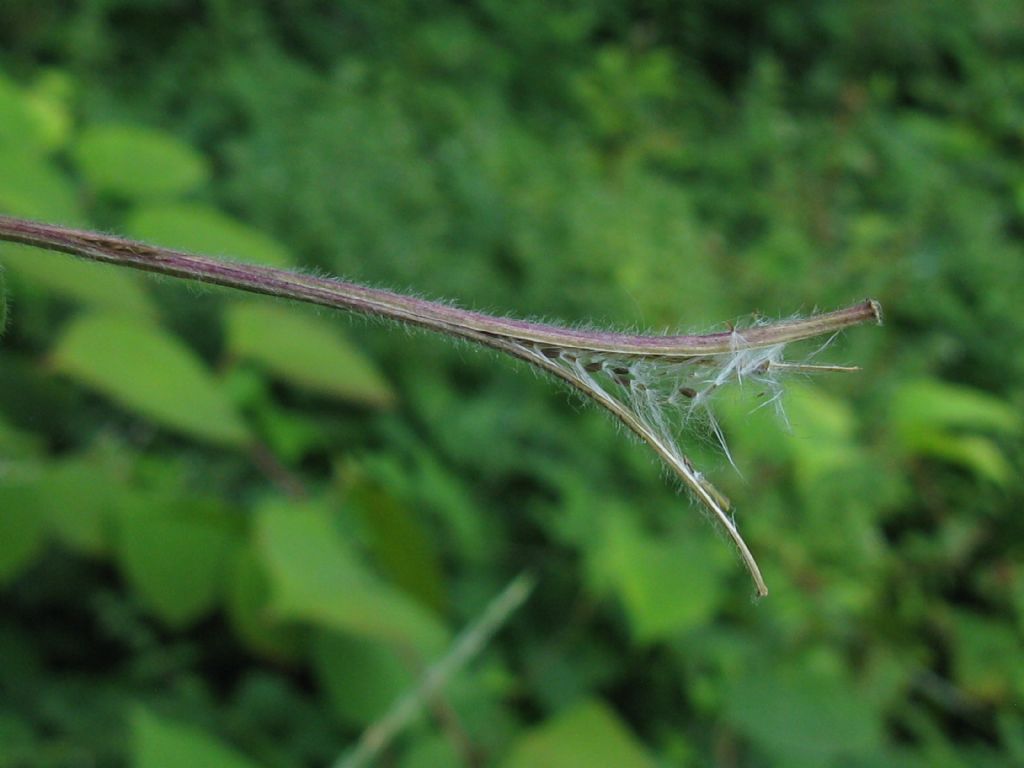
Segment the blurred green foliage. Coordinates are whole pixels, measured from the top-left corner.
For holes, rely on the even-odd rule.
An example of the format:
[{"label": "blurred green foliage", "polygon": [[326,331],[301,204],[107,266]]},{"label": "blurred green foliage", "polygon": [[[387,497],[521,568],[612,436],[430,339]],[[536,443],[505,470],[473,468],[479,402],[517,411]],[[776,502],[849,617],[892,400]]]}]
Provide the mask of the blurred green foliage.
[{"label": "blurred green foliage", "polygon": [[710,447],[694,449],[731,497],[773,592],[759,605],[728,547],[665,482],[654,460],[600,415],[508,361],[427,337],[6,245],[0,251],[9,303],[0,359],[0,766],[290,766],[330,764],[520,569],[536,568],[541,588],[485,652],[388,751],[385,766],[1003,766],[1024,763],[1024,494],[1021,407],[1024,403],[1024,11],[1019,4],[953,0],[844,3],[498,2],[449,3],[198,0],[9,0],[0,7],[0,213],[119,231],[170,246],[351,277],[499,312],[626,327],[703,328],[755,311],[776,317],[878,297],[888,311],[884,330],[855,329],[820,356],[864,366],[860,374],[793,384],[786,427],[747,389],[721,405],[740,477]]}]

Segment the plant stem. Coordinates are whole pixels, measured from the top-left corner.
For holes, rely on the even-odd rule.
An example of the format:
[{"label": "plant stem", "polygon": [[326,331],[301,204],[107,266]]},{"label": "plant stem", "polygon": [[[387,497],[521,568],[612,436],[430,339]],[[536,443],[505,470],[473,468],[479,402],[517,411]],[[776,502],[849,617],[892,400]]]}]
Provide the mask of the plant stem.
[{"label": "plant stem", "polygon": [[[497,349],[553,374],[604,407],[654,450],[725,529],[753,578],[758,595],[765,596],[768,591],[755,560],[730,515],[728,501],[692,465],[675,444],[633,408],[614,397],[590,379],[555,361],[563,355],[591,354],[670,361],[702,361],[834,333],[851,326],[870,321],[881,322],[881,305],[870,299],[836,311],[746,329],[701,335],[637,335],[567,328],[554,325],[497,317],[346,281],[181,252],[95,232],[0,216],[0,240],[64,252],[86,259],[340,309],[399,321]],[[773,367],[780,370],[855,370],[841,366],[817,366],[776,362]]]},{"label": "plant stem", "polygon": [[[222,260],[144,244],[105,234],[0,216],[0,239],[64,252],[87,259],[178,277],[388,318],[485,343],[486,338],[499,337],[534,346],[574,349],[632,355],[668,357],[689,357],[734,352],[736,340],[732,331],[701,335],[650,336],[577,329],[498,317],[336,279],[304,275],[286,270]],[[879,303],[869,300],[846,308],[802,319],[745,329],[742,348],[758,348],[815,337],[868,321],[880,321]]]},{"label": "plant stem", "polygon": [[334,768],[363,768],[371,763],[390,743],[423,709],[428,701],[442,689],[458,671],[466,666],[486,645],[492,637],[529,597],[537,583],[532,574],[524,572],[515,577],[487,606],[481,615],[456,638],[446,655],[425,671],[415,687],[397,700],[383,717],[365,730],[353,751],[340,757],[334,764]]}]

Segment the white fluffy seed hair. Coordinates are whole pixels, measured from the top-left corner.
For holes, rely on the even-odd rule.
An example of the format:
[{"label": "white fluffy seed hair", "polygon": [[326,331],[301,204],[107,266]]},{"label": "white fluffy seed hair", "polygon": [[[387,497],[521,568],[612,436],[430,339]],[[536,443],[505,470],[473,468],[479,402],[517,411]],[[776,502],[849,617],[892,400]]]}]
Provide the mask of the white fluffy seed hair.
[{"label": "white fluffy seed hair", "polygon": [[[635,355],[567,348],[549,349],[524,344],[519,347],[527,355],[542,357],[565,373],[567,378],[600,403],[613,402],[628,412],[658,444],[668,462],[690,478],[685,485],[702,507],[721,510],[716,519],[735,534],[736,527],[730,503],[692,464],[683,447],[685,438],[709,440],[717,444],[732,466],[736,467],[723,431],[715,414],[716,395],[727,385],[755,386],[765,399],[756,409],[772,405],[787,425],[782,405],[783,379],[787,373],[809,373],[816,369],[838,369],[842,366],[814,366],[808,362],[831,343],[833,336],[801,363],[792,363],[784,360],[788,344],[781,343],[764,347],[750,347],[742,329],[730,327],[730,351],[683,358],[648,355]],[[767,320],[758,320],[754,327],[767,324]]]}]

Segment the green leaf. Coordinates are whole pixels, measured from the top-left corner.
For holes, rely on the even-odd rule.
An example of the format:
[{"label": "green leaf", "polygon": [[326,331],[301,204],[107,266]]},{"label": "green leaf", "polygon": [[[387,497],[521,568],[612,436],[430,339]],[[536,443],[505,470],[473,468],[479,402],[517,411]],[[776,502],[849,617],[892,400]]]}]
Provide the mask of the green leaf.
[{"label": "green leaf", "polygon": [[708,621],[717,606],[721,590],[719,577],[720,567],[709,542],[703,543],[691,537],[675,534],[656,536],[641,531],[627,512],[614,512],[608,518],[601,546],[594,555],[594,579],[609,586],[622,602],[635,637],[644,644],[672,637]]},{"label": "green leaf", "polygon": [[991,439],[977,435],[960,435],[929,429],[922,429],[915,433],[909,447],[915,455],[939,459],[966,468],[980,477],[985,478],[998,485],[1007,486],[1015,476],[1012,466],[996,444]]},{"label": "green leaf", "polygon": [[276,660],[290,660],[298,657],[301,645],[297,628],[275,619],[270,609],[270,588],[269,581],[257,555],[251,546],[237,548],[228,579],[226,599],[227,614],[237,635],[255,652]]},{"label": "green leaf", "polygon": [[132,719],[133,751],[133,764],[135,768],[258,768],[258,764],[195,726],[182,724],[161,718],[143,709],[137,709]]},{"label": "green leaf", "polygon": [[558,715],[553,719],[521,736],[512,748],[507,758],[499,764],[504,768],[591,768],[595,766],[615,766],[619,768],[653,768],[655,763],[644,747],[612,710],[599,701],[586,701]]},{"label": "green leaf", "polygon": [[118,562],[126,578],[147,606],[170,627],[178,629],[187,626],[210,611],[220,599],[225,579],[225,563],[230,552],[232,537],[223,520],[217,520],[218,508],[205,515],[190,502],[188,508],[183,504],[171,504],[159,509],[129,508],[120,516],[117,534]]},{"label": "green leaf", "polygon": [[808,444],[812,447],[821,442],[842,443],[850,441],[854,436],[856,428],[856,418],[848,403],[829,394],[821,388],[794,383],[787,386],[785,402],[786,413],[794,431],[798,436],[794,447],[801,447]]},{"label": "green leaf", "polygon": [[74,128],[70,106],[74,96],[73,90],[74,85],[70,76],[58,70],[43,70],[24,93],[25,106],[36,125],[36,134],[41,145],[49,152],[65,146]]},{"label": "green leaf", "polygon": [[189,146],[173,136],[154,129],[124,124],[109,124],[89,128],[83,133],[74,149],[74,159],[85,180],[97,191],[130,200],[177,197],[191,191],[208,181],[209,171],[205,159]]},{"label": "green leaf", "polygon": [[982,431],[1005,435],[1020,434],[1022,421],[1015,409],[1008,404],[984,392],[939,381],[921,380],[902,385],[893,394],[890,404],[890,413],[896,438],[907,454],[939,459],[965,468],[1000,485],[1007,485],[1013,476],[1013,469],[997,445],[990,439],[967,431]]},{"label": "green leaf", "polygon": [[447,642],[447,632],[439,620],[414,600],[393,587],[377,579],[367,570],[351,545],[336,529],[329,515],[318,507],[275,504],[264,507],[258,514],[257,529],[259,548],[270,577],[273,609],[279,617],[303,620],[361,637],[409,645],[431,654],[439,652]]},{"label": "green leaf", "polygon": [[46,520],[33,505],[15,495],[8,493],[6,498],[0,497],[0,501],[4,502],[0,508],[0,585],[8,583],[33,561],[43,548],[46,538]]},{"label": "green leaf", "polygon": [[414,685],[415,677],[393,648],[373,640],[322,630],[316,634],[312,646],[312,659],[318,680],[326,691],[333,708],[344,722],[367,726],[382,716],[400,695]]},{"label": "green leaf", "polygon": [[290,307],[248,302],[229,307],[227,315],[228,346],[232,353],[239,357],[253,362],[292,384],[348,401],[377,406],[387,405],[394,401],[394,394],[387,382],[365,357],[345,339],[338,329],[326,320],[302,314]]},{"label": "green leaf", "polygon": [[445,599],[441,566],[436,549],[413,510],[388,493],[384,488],[365,477],[361,477],[358,466],[351,464],[346,467],[346,477],[351,478],[346,498],[359,514],[369,534],[370,546],[377,562],[390,576],[393,581],[428,607],[436,611],[442,610]]},{"label": "green leaf", "polygon": [[28,100],[19,88],[7,78],[0,74],[0,149],[12,149],[19,152],[36,153],[43,151],[46,145],[46,136],[45,131],[34,114]]},{"label": "green leaf", "polygon": [[804,499],[813,507],[815,500],[821,498],[821,484],[829,485],[834,489],[840,488],[837,478],[865,464],[865,454],[855,440],[856,417],[849,403],[831,395],[821,388],[807,385],[791,384],[786,391],[785,410],[792,432],[787,436],[786,447],[793,460],[795,476]]},{"label": "green leaf", "polygon": [[935,380],[925,379],[902,384],[893,394],[890,406],[891,416],[902,433],[912,432],[921,427],[962,428],[1006,434],[1017,434],[1021,431],[1022,421],[1020,414],[1009,404],[989,394],[979,390]]},{"label": "green leaf", "polygon": [[133,237],[169,248],[218,257],[222,257],[279,267],[289,267],[294,261],[286,248],[269,236],[211,207],[189,203],[169,203],[146,206],[136,211],[128,220],[125,230]]},{"label": "green leaf", "polygon": [[[261,402],[258,409],[249,411],[258,424],[260,434],[279,459],[290,464],[297,464],[306,456],[326,449],[333,444],[332,426],[320,419],[313,413],[296,409],[289,409],[278,403],[272,402],[269,397],[265,401]],[[247,372],[262,379],[261,375],[251,369],[235,369],[232,374]]]},{"label": "green leaf", "polygon": [[93,555],[103,554],[108,548],[109,513],[130,496],[130,490],[108,471],[92,462],[71,460],[46,467],[37,481],[37,497],[45,505],[42,510],[53,534],[60,542],[78,552]]},{"label": "green leaf", "polygon": [[26,285],[34,286],[66,299],[98,309],[112,310],[144,317],[154,315],[154,310],[148,295],[136,276],[121,268],[111,265],[86,262],[63,254],[49,253],[33,247],[4,244],[0,248],[0,260],[10,268],[13,277]]},{"label": "green leaf", "polygon": [[68,225],[82,223],[83,216],[76,188],[63,172],[44,158],[0,146],[0,166],[5,170],[0,176],[0,202],[5,214],[36,219],[52,220]]},{"label": "green leaf", "polygon": [[53,365],[57,370],[102,393],[121,405],[157,423],[197,438],[223,445],[240,447],[249,440],[249,432],[216,381],[189,348],[156,326],[118,315],[91,314],[75,320],[60,340],[52,354]]},{"label": "green leaf", "polygon": [[850,681],[837,673],[813,673],[804,667],[794,668],[777,665],[749,670],[727,691],[728,719],[741,731],[782,764],[817,765],[831,764],[840,757],[869,754],[880,745],[882,738],[880,714],[867,696],[858,692]]},{"label": "green leaf", "polygon": [[0,477],[0,509],[8,507],[22,507],[47,525],[51,532],[65,545],[76,551],[92,555],[102,554],[107,547],[106,534],[109,513],[128,497],[130,491],[121,482],[102,466],[94,462],[81,459],[71,459],[66,461],[18,465]]}]

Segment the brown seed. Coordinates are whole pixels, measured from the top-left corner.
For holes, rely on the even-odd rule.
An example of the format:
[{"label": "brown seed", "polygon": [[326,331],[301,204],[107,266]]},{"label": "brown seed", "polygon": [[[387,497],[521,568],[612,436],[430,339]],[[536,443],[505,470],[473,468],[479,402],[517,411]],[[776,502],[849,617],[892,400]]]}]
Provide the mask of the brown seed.
[{"label": "brown seed", "polygon": [[696,390],[690,387],[680,387],[678,391],[681,394],[691,399],[696,397],[698,393]]},{"label": "brown seed", "polygon": [[603,366],[601,362],[592,362],[584,365],[584,370],[588,372],[596,372],[601,370]]}]

